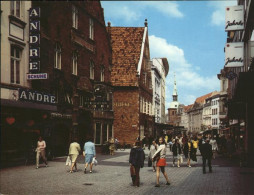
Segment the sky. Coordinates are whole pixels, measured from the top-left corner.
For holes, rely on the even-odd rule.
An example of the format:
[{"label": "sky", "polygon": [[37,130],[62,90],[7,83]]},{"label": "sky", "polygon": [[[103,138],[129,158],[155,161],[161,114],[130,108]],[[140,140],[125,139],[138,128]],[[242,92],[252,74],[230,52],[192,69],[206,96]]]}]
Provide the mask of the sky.
[{"label": "sky", "polygon": [[174,76],[175,72],[178,94],[178,99],[180,103],[186,105],[193,104],[196,98],[216,90],[220,92],[220,83],[217,77],[224,65],[224,47],[226,42],[225,21],[225,6],[232,6],[237,5],[237,0],[230,0],[226,1],[101,1],[104,12],[105,22],[111,22],[111,26],[143,27],[146,18],[148,21],[148,30],[150,53],[151,58],[167,57],[169,64],[169,72],[166,78],[166,111],[172,99]]}]

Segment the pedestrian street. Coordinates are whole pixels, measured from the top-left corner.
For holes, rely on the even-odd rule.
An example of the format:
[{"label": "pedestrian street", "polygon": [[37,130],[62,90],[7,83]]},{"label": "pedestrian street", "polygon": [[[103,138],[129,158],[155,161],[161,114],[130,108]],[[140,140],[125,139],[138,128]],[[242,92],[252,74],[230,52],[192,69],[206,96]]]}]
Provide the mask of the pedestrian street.
[{"label": "pedestrian street", "polygon": [[[198,163],[193,163],[191,168],[187,167],[185,158],[180,168],[176,167],[172,167],[172,157],[171,152],[167,151],[167,165],[166,170],[171,182],[171,186],[165,186],[166,180],[161,174],[160,179],[161,186],[158,188],[154,187],[155,185],[156,176],[151,167],[147,167],[147,156],[145,162],[145,167],[140,170],[140,187],[133,187],[131,184],[128,159],[130,150],[126,149],[125,151],[117,151],[114,156],[102,155],[97,155],[98,165],[94,166],[93,173],[84,174],[84,160],[82,156],[79,156],[78,163],[78,172],[69,173],[69,167],[65,165],[66,158],[59,158],[49,162],[49,167],[46,168],[42,163],[40,169],[35,169],[35,165],[22,166],[0,169],[0,194],[163,194],[249,194],[253,193],[254,187],[252,182],[254,179],[254,169],[246,168],[241,168],[235,164],[225,163],[223,159],[216,159],[212,161],[213,169],[213,173],[202,174],[201,156],[198,156]],[[148,148],[144,152],[148,155]]]}]

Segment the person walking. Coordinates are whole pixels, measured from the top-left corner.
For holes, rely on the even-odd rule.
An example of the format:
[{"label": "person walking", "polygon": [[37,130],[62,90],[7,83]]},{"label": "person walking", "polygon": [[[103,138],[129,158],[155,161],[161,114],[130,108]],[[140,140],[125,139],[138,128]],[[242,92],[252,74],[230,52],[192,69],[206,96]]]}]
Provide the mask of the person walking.
[{"label": "person walking", "polygon": [[212,144],[213,158],[214,159],[215,159],[216,153],[218,149],[218,144],[217,146],[216,138],[215,140],[213,136],[209,143],[211,146]]},{"label": "person walking", "polygon": [[212,172],[211,161],[213,153],[212,152],[212,147],[209,143],[209,139],[206,139],[204,145],[203,143],[200,149],[201,155],[202,155],[203,167],[203,172],[205,175],[206,171],[206,162],[208,162],[209,171],[210,173]]},{"label": "person walking", "polygon": [[193,149],[193,161],[197,162],[197,158],[196,155],[199,143],[199,141],[196,136],[195,136],[193,140],[192,139]]},{"label": "person walking", "polygon": [[159,140],[159,146],[157,150],[153,156],[153,158],[152,156],[153,162],[157,157],[157,156],[159,157],[156,164],[156,183],[155,187],[160,187],[159,180],[160,175],[160,171],[162,172],[167,182],[166,185],[170,185],[170,183],[167,174],[165,170],[166,162],[166,147],[165,142],[163,137],[160,137]]},{"label": "person walking", "polygon": [[182,151],[181,146],[179,143],[179,140],[177,139],[176,138],[175,142],[172,147],[173,157],[173,168],[175,165],[175,161],[177,158],[177,166],[180,167],[180,162],[182,157],[181,156]]},{"label": "person walking", "polygon": [[193,154],[193,142],[192,144],[191,139],[187,139],[189,140],[185,143],[184,148],[184,154],[186,159],[187,157],[187,166],[190,167],[191,167],[190,162],[192,158]]},{"label": "person walking", "polygon": [[134,147],[131,149],[129,159],[130,166],[130,170],[133,186],[139,187],[140,185],[140,178],[139,171],[140,173],[140,168],[143,168],[144,166],[145,155],[144,150],[140,147],[142,146],[142,142],[140,141],[136,141]]},{"label": "person walking", "polygon": [[93,165],[92,160],[93,162],[93,158],[96,158],[96,154],[95,145],[91,140],[93,139],[90,137],[88,137],[88,141],[84,144],[84,148],[85,164],[85,168],[84,172],[86,175],[86,170],[89,164],[90,166],[90,173],[92,173],[92,169]]},{"label": "person walking", "polygon": [[114,155],[115,147],[115,139],[112,137],[109,141],[109,147],[110,155]]},{"label": "person walking", "polygon": [[156,162],[152,160],[152,158],[155,153],[157,149],[157,145],[155,141],[156,140],[152,141],[152,145],[150,146],[150,150],[148,156],[148,157],[152,162],[153,172],[157,171],[156,170],[155,165],[156,167]]},{"label": "person walking", "polygon": [[39,136],[39,138],[37,144],[36,153],[37,151],[36,158],[36,169],[40,168],[39,167],[39,162],[41,156],[47,168],[48,165],[47,162],[45,155],[46,143],[43,139],[42,136]]},{"label": "person walking", "polygon": [[71,162],[70,174],[71,173],[73,173],[73,169],[75,165],[75,171],[77,171],[77,163],[76,163],[78,155],[79,155],[79,153],[81,150],[79,143],[77,143],[77,138],[74,138],[72,143],[70,145],[69,150],[69,154]]}]

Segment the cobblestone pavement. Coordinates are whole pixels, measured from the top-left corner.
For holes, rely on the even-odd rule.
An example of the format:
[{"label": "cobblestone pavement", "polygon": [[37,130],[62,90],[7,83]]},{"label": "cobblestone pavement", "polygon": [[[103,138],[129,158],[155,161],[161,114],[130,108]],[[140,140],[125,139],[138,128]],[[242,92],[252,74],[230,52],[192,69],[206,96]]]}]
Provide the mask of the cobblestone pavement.
[{"label": "cobblestone pavement", "polygon": [[[161,187],[158,188],[154,187],[156,176],[151,167],[147,167],[147,159],[146,166],[140,171],[141,179],[141,184],[139,188],[132,186],[130,176],[128,159],[130,150],[123,151],[117,151],[114,156],[102,155],[97,155],[98,165],[94,167],[93,173],[84,174],[83,156],[80,156],[78,160],[78,172],[72,173],[68,172],[69,167],[65,165],[65,158],[60,158],[50,162],[47,168],[42,165],[40,169],[35,169],[35,165],[13,167],[0,170],[0,194],[91,194],[167,194],[254,194],[254,169],[248,168],[244,168],[228,163],[222,159],[217,159],[213,161],[213,173],[202,174],[201,159],[199,155],[197,163],[192,163],[192,168],[186,167],[186,159],[180,168],[176,167],[172,167],[172,156],[169,151],[167,161],[168,165],[166,171],[171,181],[171,185],[166,187],[164,177],[160,176],[160,181]],[[148,153],[147,148],[144,152]]]}]

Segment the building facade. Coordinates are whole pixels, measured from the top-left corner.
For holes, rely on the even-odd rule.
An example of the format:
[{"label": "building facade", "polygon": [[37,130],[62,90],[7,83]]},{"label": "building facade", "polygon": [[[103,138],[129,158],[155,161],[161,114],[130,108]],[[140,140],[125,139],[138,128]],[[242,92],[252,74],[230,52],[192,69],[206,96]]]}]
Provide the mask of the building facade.
[{"label": "building facade", "polygon": [[152,76],[153,96],[153,107],[155,119],[156,124],[157,123],[166,123],[165,108],[165,85],[166,81],[165,80],[169,70],[169,66],[168,62],[166,58],[153,58],[152,61]]},{"label": "building facade", "polygon": [[[254,113],[254,94],[253,90],[254,86],[254,36],[254,0],[238,0],[236,8],[238,11],[228,16],[230,16],[225,22],[226,24],[225,29],[228,35],[225,48],[225,63],[223,71],[225,76],[229,79],[228,86],[228,114],[230,133],[232,138],[236,143],[238,149],[240,149],[247,154],[247,160],[249,165],[253,166],[254,158],[254,142],[252,141],[254,137],[254,123],[253,119]],[[231,45],[240,45],[240,47],[235,48],[234,52],[226,52]],[[226,7],[226,11],[231,11],[235,7]],[[230,29],[226,28],[228,23],[230,23]],[[234,19],[236,22],[231,24],[231,23]],[[238,60],[237,64],[234,59]]]},{"label": "building facade", "polygon": [[145,22],[145,27],[111,27],[110,22],[107,28],[110,35],[112,47],[112,64],[111,81],[114,88],[114,99],[113,103],[114,113],[114,137],[117,137],[120,142],[124,142],[131,145],[139,136],[141,139],[145,136],[152,135],[153,131],[154,117],[151,115],[153,114],[152,107],[153,96],[152,87],[151,68],[149,47],[147,22]]},{"label": "building facade", "polygon": [[[110,81],[110,74],[112,63],[110,40],[106,28],[102,8],[100,2],[50,2],[35,1],[31,2],[21,1],[12,1],[10,2],[2,2],[1,31],[1,46],[1,51],[6,51],[2,48],[9,48],[9,60],[3,56],[8,53],[1,52],[1,59],[1,64],[6,64],[6,67],[1,66],[1,96],[2,109],[4,112],[1,116],[2,124],[13,129],[18,127],[15,137],[25,133],[23,142],[24,148],[29,148],[36,143],[38,135],[42,135],[47,143],[47,149],[54,156],[66,155],[72,138],[77,137],[82,146],[89,136],[99,146],[113,135],[112,87]],[[10,135],[6,133],[4,138],[12,139]],[[15,96],[15,101],[8,99]]]}]

